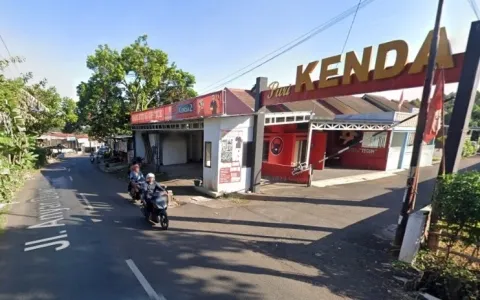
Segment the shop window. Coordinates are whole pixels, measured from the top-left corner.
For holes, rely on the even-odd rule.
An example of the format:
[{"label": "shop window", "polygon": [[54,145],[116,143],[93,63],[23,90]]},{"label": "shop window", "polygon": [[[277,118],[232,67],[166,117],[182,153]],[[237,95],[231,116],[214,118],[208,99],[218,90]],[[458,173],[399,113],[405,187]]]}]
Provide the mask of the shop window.
[{"label": "shop window", "polygon": [[270,150],[270,142],[268,141],[264,141],[263,144],[262,161],[268,161],[269,154]]},{"label": "shop window", "polygon": [[205,151],[204,166],[208,168],[211,168],[212,149],[212,143],[210,142],[205,142]]},{"label": "shop window", "polygon": [[307,142],[306,140],[298,140],[296,141],[295,150],[295,162],[294,160],[295,165],[297,165],[306,162]]},{"label": "shop window", "polygon": [[387,134],[388,133],[384,132],[378,134],[375,132],[364,132],[363,137],[362,147],[365,148],[385,148],[386,146],[387,138]]}]

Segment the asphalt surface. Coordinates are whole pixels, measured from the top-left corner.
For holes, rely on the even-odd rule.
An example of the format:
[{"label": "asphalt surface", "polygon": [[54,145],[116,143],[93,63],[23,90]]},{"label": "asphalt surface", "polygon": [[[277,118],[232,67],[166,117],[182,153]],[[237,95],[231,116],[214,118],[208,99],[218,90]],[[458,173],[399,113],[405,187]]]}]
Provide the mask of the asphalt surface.
[{"label": "asphalt surface", "polygon": [[125,199],[126,185],[112,176],[101,172],[84,157],[75,157],[49,166],[27,184],[8,214],[8,227],[0,239],[0,299],[10,300],[19,299],[237,299],[317,299],[323,293],[329,294],[327,289],[316,287],[304,280],[296,280],[296,273],[317,275],[316,269],[284,263],[249,249],[243,241],[211,235],[206,228],[202,235],[202,222],[192,217],[210,213],[207,207],[187,205],[169,210],[172,217],[171,228],[167,231],[152,227],[142,218],[139,208]]},{"label": "asphalt surface", "polygon": [[[387,227],[396,221],[406,178],[404,174],[369,182],[324,188],[290,188],[272,190],[269,201],[214,201],[184,205],[170,209],[171,223],[168,231],[151,227],[142,217],[139,207],[126,200],[126,184],[112,176],[101,172],[84,157],[75,157],[49,166],[29,182],[22,190],[8,214],[8,227],[0,237],[0,300],[71,299],[328,299],[408,299],[391,281],[387,238],[382,235]],[[423,168],[418,205],[428,203],[437,167]],[[463,167],[476,168],[480,160],[476,158],[461,162]]]}]

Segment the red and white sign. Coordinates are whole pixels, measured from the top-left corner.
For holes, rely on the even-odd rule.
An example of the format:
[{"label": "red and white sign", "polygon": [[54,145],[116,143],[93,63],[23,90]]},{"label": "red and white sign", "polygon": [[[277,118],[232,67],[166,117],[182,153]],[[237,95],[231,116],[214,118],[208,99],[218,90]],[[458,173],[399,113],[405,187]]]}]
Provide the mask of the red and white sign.
[{"label": "red and white sign", "polygon": [[425,131],[423,137],[423,141],[428,144],[435,138],[441,129],[443,121],[444,86],[445,82],[443,71],[443,68],[437,75],[436,87],[434,94],[430,102],[428,107],[426,124]]},{"label": "red and white sign", "polygon": [[131,115],[131,124],[143,124],[160,122],[174,120],[179,120],[212,116],[223,114],[223,99],[224,95],[222,90],[214,93],[185,100],[169,105],[165,105],[160,107],[138,112],[133,112]]}]

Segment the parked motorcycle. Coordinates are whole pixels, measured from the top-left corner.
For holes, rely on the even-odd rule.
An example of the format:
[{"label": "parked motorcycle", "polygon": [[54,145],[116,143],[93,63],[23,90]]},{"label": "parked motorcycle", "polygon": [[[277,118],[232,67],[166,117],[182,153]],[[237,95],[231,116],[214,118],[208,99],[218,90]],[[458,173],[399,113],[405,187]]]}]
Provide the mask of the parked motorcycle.
[{"label": "parked motorcycle", "polygon": [[161,225],[162,229],[167,230],[169,225],[168,214],[167,215],[168,203],[168,196],[166,190],[159,192],[155,192],[152,198],[150,207],[152,211],[149,211],[147,203],[145,199],[142,199],[142,205],[141,210],[143,214],[147,221],[157,224]]}]

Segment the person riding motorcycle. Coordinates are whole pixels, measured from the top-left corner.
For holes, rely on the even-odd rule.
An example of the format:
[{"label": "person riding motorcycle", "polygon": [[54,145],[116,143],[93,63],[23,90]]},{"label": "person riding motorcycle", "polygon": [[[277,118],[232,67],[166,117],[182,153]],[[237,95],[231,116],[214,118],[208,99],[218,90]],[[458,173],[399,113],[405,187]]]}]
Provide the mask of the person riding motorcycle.
[{"label": "person riding motorcycle", "polygon": [[165,189],[159,183],[155,181],[155,176],[153,173],[149,173],[146,177],[146,182],[144,183],[143,190],[143,198],[146,204],[146,208],[149,213],[151,213],[153,209],[152,208],[155,193],[165,191]]},{"label": "person riding motorcycle", "polygon": [[138,164],[132,166],[131,171],[129,175],[129,183],[128,190],[130,193],[133,187],[135,193],[139,193],[140,191],[138,185],[138,184],[143,182],[145,179],[143,175],[140,171],[140,168]]}]

